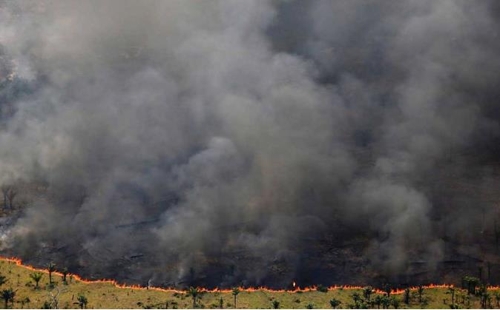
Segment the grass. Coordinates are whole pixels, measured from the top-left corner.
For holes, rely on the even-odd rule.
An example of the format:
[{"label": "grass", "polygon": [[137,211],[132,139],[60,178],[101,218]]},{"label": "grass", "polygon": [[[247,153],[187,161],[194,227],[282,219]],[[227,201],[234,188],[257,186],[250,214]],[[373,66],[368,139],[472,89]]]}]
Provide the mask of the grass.
[{"label": "grass", "polygon": [[[84,294],[88,301],[87,308],[192,308],[193,304],[192,298],[185,292],[172,290],[168,291],[133,287],[119,287],[111,282],[85,282],[76,277],[67,277],[68,283],[64,285],[61,274],[53,274],[53,280],[57,283],[50,289],[48,272],[41,270],[44,274],[40,282],[40,289],[35,289],[34,281],[28,276],[36,270],[30,267],[19,265],[16,262],[2,259],[0,263],[0,273],[7,278],[7,282],[1,286],[0,290],[11,288],[16,291],[14,308],[41,308],[45,302],[53,302],[51,295],[57,295],[58,308],[80,308],[77,299],[80,294]],[[337,289],[324,292],[315,290],[302,292],[298,291],[278,292],[266,290],[257,290],[252,292],[242,291],[237,295],[237,308],[273,308],[273,301],[279,301],[279,308],[306,308],[309,304],[316,308],[331,308],[329,301],[334,298],[342,301],[340,308],[347,308],[349,304],[353,304],[351,295],[357,291],[362,297],[362,289]],[[449,309],[451,298],[447,288],[427,288],[423,293],[425,304],[420,304],[415,290],[411,291],[411,301],[409,305],[403,304],[403,295],[395,295],[400,301],[399,308],[438,308]],[[223,308],[234,308],[234,298],[230,290],[225,291],[203,293],[197,303],[197,307],[206,308],[219,308],[221,297],[223,301]],[[465,308],[467,303],[461,303],[462,297],[467,295],[465,290],[455,289],[460,308]],[[468,308],[480,308],[479,297],[471,296],[471,302]],[[497,290],[490,290],[492,298],[492,306],[496,305],[494,294]],[[28,297],[30,301],[29,303],[23,302]],[[378,294],[371,294],[373,299]],[[4,301],[0,301],[1,306]]]}]

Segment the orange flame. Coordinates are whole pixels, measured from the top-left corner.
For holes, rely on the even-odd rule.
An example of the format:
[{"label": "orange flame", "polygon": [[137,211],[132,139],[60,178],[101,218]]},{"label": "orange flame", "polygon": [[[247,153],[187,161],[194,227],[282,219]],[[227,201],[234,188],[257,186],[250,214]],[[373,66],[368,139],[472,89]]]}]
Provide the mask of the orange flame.
[{"label": "orange flame", "polygon": [[[109,279],[93,280],[86,280],[75,274],[67,274],[77,281],[88,284],[92,284],[101,283],[110,284],[116,287],[120,288],[138,290],[151,290],[170,293],[186,293],[186,291],[173,288],[150,287],[148,288],[137,285],[131,285],[119,284],[117,281]],[[293,284],[293,290],[281,289],[274,289],[263,287],[237,287],[242,292],[258,292],[275,293],[298,292],[309,292],[316,291],[318,287],[317,286],[313,286],[302,288],[298,287],[294,280]],[[22,264],[22,260],[17,258],[8,258],[0,256],[0,260],[6,261],[33,271],[49,273],[47,269],[41,269],[31,266]],[[362,290],[366,287],[360,286],[343,285],[339,286],[335,285],[328,288],[330,290]],[[222,289],[216,288],[212,289],[202,288],[198,288],[199,292],[214,293],[232,293],[233,289]],[[453,288],[453,285],[445,284],[430,284],[422,287],[425,289],[446,288]],[[403,289],[395,289],[390,292],[394,295],[402,294],[406,291]],[[378,289],[374,289],[373,292],[379,294],[385,294],[385,291]],[[496,290],[500,290],[500,286],[488,286],[488,289]],[[55,271],[53,275],[63,276],[62,273]],[[419,287],[411,287],[410,290],[417,290]]]}]

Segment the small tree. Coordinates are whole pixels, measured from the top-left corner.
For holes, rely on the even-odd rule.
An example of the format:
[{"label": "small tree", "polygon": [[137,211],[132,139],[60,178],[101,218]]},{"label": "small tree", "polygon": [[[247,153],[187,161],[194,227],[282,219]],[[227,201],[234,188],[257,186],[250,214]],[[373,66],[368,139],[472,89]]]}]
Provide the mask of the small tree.
[{"label": "small tree", "polygon": [[377,305],[377,309],[380,309],[380,307],[382,304],[382,296],[378,295],[377,295],[374,300],[375,305]]},{"label": "small tree", "polygon": [[67,285],[68,284],[67,281],[67,277],[68,273],[69,273],[67,268],[65,267],[64,267],[61,272],[62,274],[62,279],[63,283]]},{"label": "small tree", "polygon": [[389,296],[386,295],[382,296],[381,301],[381,302],[384,309],[388,309],[391,303],[391,300]]},{"label": "small tree", "polygon": [[317,286],[317,291],[325,293],[327,293],[329,289],[328,288],[328,287],[322,285],[318,285],[320,286]]},{"label": "small tree", "polygon": [[462,280],[463,287],[467,289],[469,295],[477,293],[476,292],[476,288],[479,286],[480,282],[479,278],[468,276],[464,276]]},{"label": "small tree", "polygon": [[417,290],[419,303],[421,304],[423,302],[423,298],[424,288],[422,285],[419,285]]},{"label": "small tree", "polygon": [[310,303],[306,305],[306,309],[314,309],[314,305]]},{"label": "small tree", "polygon": [[341,302],[340,300],[334,298],[330,300],[330,304],[333,309],[336,309],[339,305],[340,307]]},{"label": "small tree", "polygon": [[385,284],[384,287],[384,292],[388,295],[386,296],[390,296],[392,291],[392,289],[390,285],[389,284]]},{"label": "small tree", "polygon": [[361,295],[357,292],[356,292],[351,296],[354,302],[354,304],[352,304],[348,305],[349,308],[358,309],[364,309],[368,308],[368,306],[361,297]]},{"label": "small tree", "polygon": [[411,289],[407,288],[404,290],[404,294],[403,299],[405,304],[408,305],[409,305],[410,299],[410,290]]},{"label": "small tree", "polygon": [[77,298],[78,303],[81,309],[85,309],[88,303],[88,299],[83,294],[79,294]]},{"label": "small tree", "polygon": [[280,302],[276,300],[274,300],[272,304],[273,305],[273,309],[279,309],[280,305]]},{"label": "small tree", "polygon": [[366,303],[370,303],[371,296],[373,292],[373,288],[370,286],[363,288],[363,295],[365,299],[368,302]]},{"label": "small tree", "polygon": [[35,289],[38,289],[39,287],[39,283],[43,276],[43,273],[39,272],[34,272],[29,275],[32,280],[35,281]]},{"label": "small tree", "polygon": [[12,304],[13,305],[16,292],[11,288],[7,289],[3,289],[1,293],[3,301],[4,299],[5,305],[5,309],[9,308],[8,307],[8,303],[11,302]]},{"label": "small tree", "polygon": [[481,306],[481,308],[486,309],[491,299],[490,295],[488,291],[487,286],[483,284],[483,285],[480,286],[478,294],[480,298]]},{"label": "small tree", "polygon": [[53,287],[52,277],[52,273],[56,271],[56,265],[52,262],[47,265],[47,269],[49,274],[49,286]]},{"label": "small tree", "polygon": [[232,294],[234,297],[234,308],[237,308],[237,296],[240,292],[240,289],[236,287],[235,286],[232,290]]},{"label": "small tree", "polygon": [[188,291],[188,295],[192,297],[193,301],[193,308],[196,308],[196,304],[197,300],[200,296],[201,293],[198,288],[192,287],[190,287]]},{"label": "small tree", "polygon": [[453,309],[455,306],[455,289],[453,287],[449,287],[447,292],[446,293],[446,294],[450,294],[451,296],[451,303],[450,307]]}]

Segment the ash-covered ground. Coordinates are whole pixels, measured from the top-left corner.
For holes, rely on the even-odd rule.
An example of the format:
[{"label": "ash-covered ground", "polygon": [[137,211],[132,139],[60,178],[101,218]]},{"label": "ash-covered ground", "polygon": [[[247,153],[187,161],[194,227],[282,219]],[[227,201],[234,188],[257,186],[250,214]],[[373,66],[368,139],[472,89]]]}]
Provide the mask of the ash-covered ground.
[{"label": "ash-covered ground", "polygon": [[0,1],[0,186],[2,190],[0,251],[41,267],[50,261],[89,278],[113,278],[129,283],[184,287],[191,285],[227,287],[238,285],[289,287],[294,280],[300,285],[331,284],[413,285],[432,282],[459,283],[462,276],[471,274],[493,284],[500,283],[500,216],[498,186],[500,182],[500,39],[499,1],[433,0],[385,2],[373,1],[150,1],[106,0],[102,1]]}]

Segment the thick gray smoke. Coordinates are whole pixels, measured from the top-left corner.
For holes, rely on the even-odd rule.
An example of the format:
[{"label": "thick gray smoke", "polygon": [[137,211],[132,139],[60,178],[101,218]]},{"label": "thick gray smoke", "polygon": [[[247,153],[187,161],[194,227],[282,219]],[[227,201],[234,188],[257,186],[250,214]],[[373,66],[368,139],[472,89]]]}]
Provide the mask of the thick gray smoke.
[{"label": "thick gray smoke", "polygon": [[[287,283],[308,270],[303,262],[308,253],[326,257],[323,245],[341,248],[340,261],[363,257],[364,268],[386,275],[406,272],[411,261],[420,260],[430,269],[446,259],[448,241],[470,247],[492,229],[497,209],[489,191],[500,183],[495,176],[500,128],[499,92],[500,70],[499,5],[494,1],[275,1],[98,1],[0,2],[0,184],[17,186],[23,212],[2,237],[3,250],[39,262],[53,259],[83,273],[139,281],[151,278],[158,284],[207,283],[213,285],[264,284],[272,273]],[[362,248],[348,252],[345,240],[361,240]],[[219,270],[212,280],[202,280],[210,270]]]}]

